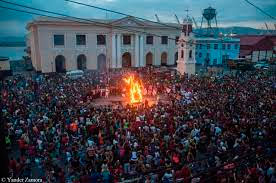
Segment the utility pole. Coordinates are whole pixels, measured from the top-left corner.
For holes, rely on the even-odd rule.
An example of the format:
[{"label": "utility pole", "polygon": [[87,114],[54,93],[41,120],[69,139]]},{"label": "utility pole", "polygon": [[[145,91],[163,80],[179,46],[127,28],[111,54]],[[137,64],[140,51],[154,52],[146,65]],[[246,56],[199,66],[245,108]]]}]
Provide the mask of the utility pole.
[{"label": "utility pole", "polygon": [[[3,104],[2,106],[3,99],[1,99],[0,104],[0,178],[7,178],[9,175],[8,165],[9,163],[8,155],[6,147],[5,134],[4,124],[5,122],[2,114]],[[2,96],[3,84],[3,80],[4,78],[3,73],[4,72],[0,71],[0,75],[1,85],[2,83],[0,90],[1,90],[1,94]],[[1,67],[0,69],[1,71]]]}]

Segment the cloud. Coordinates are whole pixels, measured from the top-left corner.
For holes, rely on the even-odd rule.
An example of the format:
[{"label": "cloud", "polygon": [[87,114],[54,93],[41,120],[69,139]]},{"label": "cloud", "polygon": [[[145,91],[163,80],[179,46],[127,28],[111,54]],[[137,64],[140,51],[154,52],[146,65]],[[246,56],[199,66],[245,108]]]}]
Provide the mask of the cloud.
[{"label": "cloud", "polygon": [[0,21],[1,33],[1,37],[10,36],[20,37],[24,36],[25,32],[26,34],[25,25],[26,25],[25,22],[17,21],[11,20],[13,21],[8,20],[10,21]]},{"label": "cloud", "polygon": [[[166,22],[176,22],[173,14],[176,14],[181,21],[186,15],[185,8],[190,10],[190,15],[194,17],[199,25],[200,23],[203,9],[211,6],[217,9],[217,18],[219,25],[235,26],[236,25],[244,25],[258,28],[263,26],[265,22],[271,22],[270,18],[263,14],[258,10],[247,3],[243,0],[233,0],[229,1],[223,0],[173,0],[167,1],[169,0],[74,0],[76,1],[106,8],[144,18],[154,20],[157,13],[161,21]],[[86,18],[122,18],[122,16],[96,9],[79,5],[62,0],[26,0],[22,1],[14,0],[5,0],[12,2],[22,4],[33,7],[79,17]],[[25,32],[25,24],[35,16],[3,9],[0,8],[1,13],[0,20],[0,25],[6,25],[12,24],[14,25],[2,29],[2,26],[0,30],[0,34],[5,31],[13,33]],[[276,17],[276,0],[253,0],[254,3],[268,13],[275,17]],[[6,6],[21,9],[17,7],[0,2],[0,6]],[[12,30],[8,31],[9,28],[19,30]]]}]

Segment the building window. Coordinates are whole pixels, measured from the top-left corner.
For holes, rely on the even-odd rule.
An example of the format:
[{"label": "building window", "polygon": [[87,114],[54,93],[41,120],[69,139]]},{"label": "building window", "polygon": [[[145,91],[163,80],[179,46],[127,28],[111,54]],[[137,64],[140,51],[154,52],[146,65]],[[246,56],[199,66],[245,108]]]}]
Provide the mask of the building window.
[{"label": "building window", "polygon": [[177,44],[179,40],[179,36],[176,36],[175,40],[175,44]]},{"label": "building window", "polygon": [[200,51],[199,53],[199,57],[201,58],[202,57],[202,53]]},{"label": "building window", "polygon": [[213,59],[213,65],[217,65],[217,59]]},{"label": "building window", "polygon": [[76,35],[76,45],[86,45],[86,35]]},{"label": "building window", "polygon": [[64,46],[64,35],[54,35],[54,45],[57,46]]},{"label": "building window", "polygon": [[231,49],[231,44],[228,44],[227,47],[227,49]]},{"label": "building window", "polygon": [[202,44],[199,44],[199,49],[202,49]]},{"label": "building window", "polygon": [[209,52],[208,54],[207,52],[206,57],[209,58],[210,56]]},{"label": "building window", "polygon": [[235,49],[238,49],[238,44],[235,44]]},{"label": "building window", "polygon": [[199,52],[195,52],[195,55],[199,54],[197,53]]},{"label": "building window", "polygon": [[181,50],[181,58],[184,58],[184,52],[185,51]]},{"label": "building window", "polygon": [[189,58],[192,58],[192,50],[190,50],[189,53]]},{"label": "building window", "polygon": [[106,45],[106,36],[104,35],[97,35],[97,45]]},{"label": "building window", "polygon": [[226,46],[225,44],[222,44],[222,50],[225,50]]},{"label": "building window", "polygon": [[210,49],[210,44],[207,44],[207,49]]},{"label": "building window", "polygon": [[214,44],[214,49],[218,49],[218,44]]},{"label": "building window", "polygon": [[153,36],[147,36],[146,39],[146,44],[154,45],[153,44]]},{"label": "building window", "polygon": [[123,38],[123,44],[126,45],[130,45],[131,43],[131,36],[129,35],[124,35]]},{"label": "building window", "polygon": [[166,44],[167,46],[168,42],[168,36],[162,36],[161,39],[161,44]]}]

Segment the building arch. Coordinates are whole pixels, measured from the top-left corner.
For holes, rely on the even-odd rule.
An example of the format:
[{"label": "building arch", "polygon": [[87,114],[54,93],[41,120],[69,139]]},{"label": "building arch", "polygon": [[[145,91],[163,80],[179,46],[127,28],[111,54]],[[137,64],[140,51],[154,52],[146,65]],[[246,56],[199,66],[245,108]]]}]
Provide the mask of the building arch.
[{"label": "building arch", "polygon": [[153,54],[150,52],[149,51],[146,55],[146,66],[152,66],[153,64]]},{"label": "building arch", "polygon": [[167,52],[163,52],[161,55],[161,64],[162,66],[166,66],[167,65],[167,61],[168,57]]},{"label": "building arch", "polygon": [[56,72],[58,73],[62,73],[66,72],[66,67],[65,62],[66,60],[64,56],[63,55],[59,55],[57,56],[56,56],[55,60],[55,64]]},{"label": "building arch", "polygon": [[125,52],[122,56],[122,67],[131,67],[131,62],[132,64],[131,58],[131,54],[129,52]]},{"label": "building arch", "polygon": [[87,68],[86,64],[87,60],[86,56],[84,54],[80,54],[77,58],[77,69],[80,70],[86,70]]},{"label": "building arch", "polygon": [[97,69],[100,71],[105,71],[107,68],[106,59],[106,55],[105,54],[101,54],[97,56]]},{"label": "building arch", "polygon": [[177,65],[178,56],[178,52],[176,52],[174,56],[174,62],[175,60],[174,64]]},{"label": "building arch", "polygon": [[192,58],[192,50],[190,50],[189,53],[189,58]]}]

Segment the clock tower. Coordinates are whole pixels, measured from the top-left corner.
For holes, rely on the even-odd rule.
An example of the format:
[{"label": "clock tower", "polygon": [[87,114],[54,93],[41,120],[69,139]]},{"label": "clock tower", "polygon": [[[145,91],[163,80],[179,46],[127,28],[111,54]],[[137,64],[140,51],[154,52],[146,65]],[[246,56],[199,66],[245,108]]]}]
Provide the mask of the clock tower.
[{"label": "clock tower", "polygon": [[196,44],[193,33],[192,32],[192,21],[190,17],[188,16],[184,19],[183,23],[180,37],[177,44],[178,50],[177,70],[181,75],[184,75],[184,73],[188,74],[189,76],[195,74],[195,67],[196,63],[195,56],[195,50]]}]

